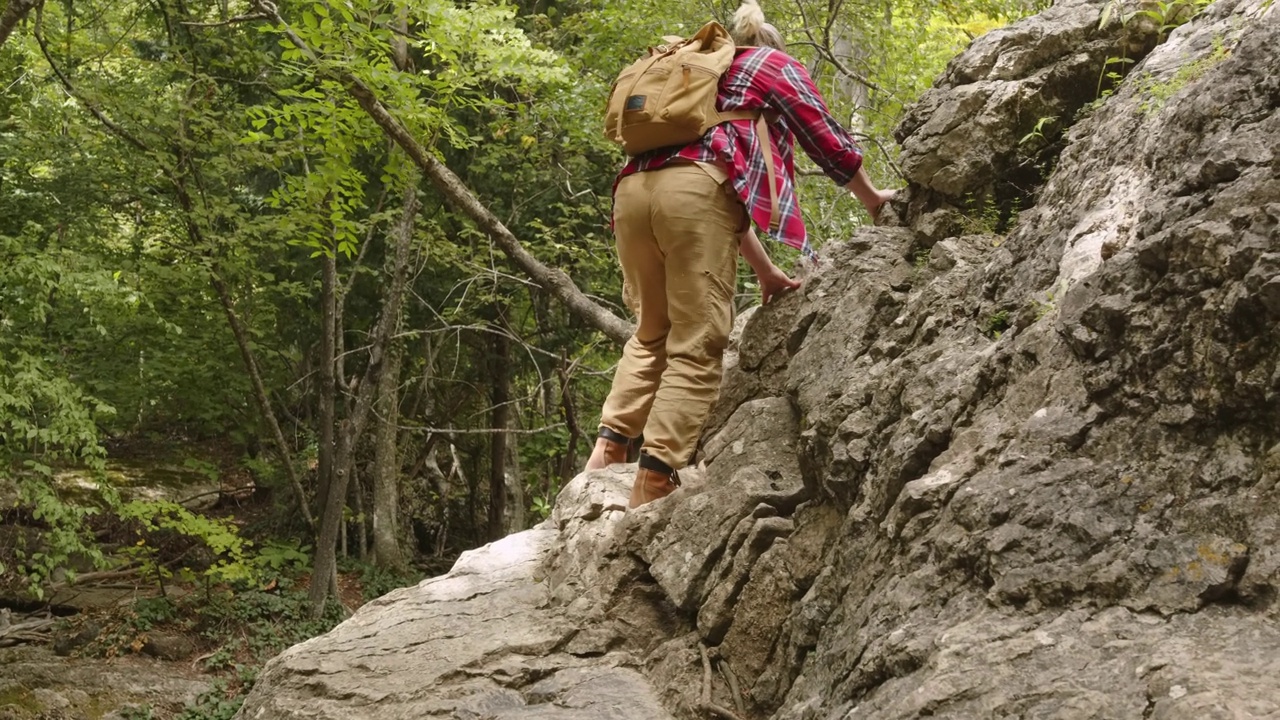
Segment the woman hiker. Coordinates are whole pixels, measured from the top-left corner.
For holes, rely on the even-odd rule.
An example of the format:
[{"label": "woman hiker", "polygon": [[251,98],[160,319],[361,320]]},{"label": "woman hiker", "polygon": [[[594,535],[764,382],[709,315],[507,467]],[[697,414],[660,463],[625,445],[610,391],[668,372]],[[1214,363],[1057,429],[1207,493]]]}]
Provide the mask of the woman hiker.
[{"label": "woman hiker", "polygon": [[[744,257],[758,278],[765,303],[778,292],[800,286],[771,262],[750,224],[776,228],[776,239],[811,254],[794,187],[794,148],[795,142],[834,182],[847,188],[875,219],[893,193],[876,188],[862,167],[862,154],[849,133],[834,119],[804,66],[786,53],[778,30],[766,23],[756,0],[747,0],[735,14],[732,31],[738,50],[718,89],[717,110],[762,112],[768,120],[768,138],[759,138],[752,119],[730,120],[711,128],[700,140],[685,146],[661,148],[632,158],[620,172],[614,188],[614,234],[624,280],[624,298],[639,318],[636,330],[625,346],[603,409],[598,437],[586,470],[626,461],[632,445],[641,442],[639,465],[628,506],[634,508],[670,494],[679,485],[678,470],[689,463],[720,386],[723,354],[731,328],[738,253]],[[784,172],[771,173],[765,156],[764,141]],[[767,181],[776,174],[776,209]]]}]

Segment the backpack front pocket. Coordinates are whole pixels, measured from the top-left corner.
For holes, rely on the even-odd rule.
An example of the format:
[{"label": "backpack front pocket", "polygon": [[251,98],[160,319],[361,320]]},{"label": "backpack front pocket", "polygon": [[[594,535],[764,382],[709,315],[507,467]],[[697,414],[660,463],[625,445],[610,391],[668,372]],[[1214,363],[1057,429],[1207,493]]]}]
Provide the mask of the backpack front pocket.
[{"label": "backpack front pocket", "polygon": [[715,109],[714,104],[719,76],[714,70],[692,62],[683,62],[667,78],[660,103],[662,120],[701,134]]}]

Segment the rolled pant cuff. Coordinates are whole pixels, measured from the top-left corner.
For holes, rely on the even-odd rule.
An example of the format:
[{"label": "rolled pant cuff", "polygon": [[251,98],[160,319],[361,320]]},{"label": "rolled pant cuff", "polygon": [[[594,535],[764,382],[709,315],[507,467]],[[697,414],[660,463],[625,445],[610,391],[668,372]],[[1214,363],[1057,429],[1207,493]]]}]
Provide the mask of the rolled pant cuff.
[{"label": "rolled pant cuff", "polygon": [[640,438],[635,438],[629,437],[608,427],[602,425],[599,430],[598,437],[603,438],[607,440],[618,444],[629,445],[637,442]]}]

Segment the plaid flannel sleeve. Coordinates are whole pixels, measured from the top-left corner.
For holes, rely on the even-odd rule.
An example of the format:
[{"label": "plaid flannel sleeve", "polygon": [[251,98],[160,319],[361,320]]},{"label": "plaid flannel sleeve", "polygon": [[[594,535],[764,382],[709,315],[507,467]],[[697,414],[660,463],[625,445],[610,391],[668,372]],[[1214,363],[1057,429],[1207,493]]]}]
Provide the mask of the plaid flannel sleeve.
[{"label": "plaid flannel sleeve", "polygon": [[849,132],[834,119],[804,66],[779,52],[778,57],[785,58],[778,71],[777,82],[773,83],[768,100],[770,106],[778,109],[786,119],[803,150],[833,181],[842,186],[851,181],[862,164],[862,154]]}]

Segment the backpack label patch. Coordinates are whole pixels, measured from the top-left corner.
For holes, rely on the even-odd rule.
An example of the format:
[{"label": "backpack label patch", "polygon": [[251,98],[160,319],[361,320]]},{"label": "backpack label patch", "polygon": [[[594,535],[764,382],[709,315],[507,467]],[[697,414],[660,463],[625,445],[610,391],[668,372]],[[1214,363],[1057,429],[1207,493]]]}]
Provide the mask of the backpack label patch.
[{"label": "backpack label patch", "polygon": [[640,111],[644,109],[646,101],[646,95],[632,95],[627,98],[625,105],[625,111]]}]

